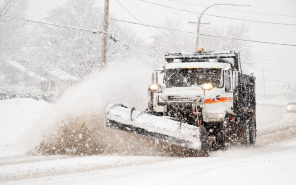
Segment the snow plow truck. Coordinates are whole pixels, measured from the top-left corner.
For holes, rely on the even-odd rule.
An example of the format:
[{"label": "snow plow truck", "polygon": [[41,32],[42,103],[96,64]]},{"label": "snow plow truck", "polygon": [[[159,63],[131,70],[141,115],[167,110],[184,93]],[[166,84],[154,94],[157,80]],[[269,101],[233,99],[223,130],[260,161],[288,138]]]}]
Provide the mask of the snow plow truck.
[{"label": "snow plow truck", "polygon": [[255,87],[255,79],[254,75],[247,75],[242,72],[239,53],[234,51],[221,52],[199,51],[190,54],[178,53],[170,53],[165,55],[166,65],[161,69],[154,71],[152,75],[152,82],[148,88],[148,106],[146,110],[141,112],[133,108],[129,108],[121,104],[109,104],[106,109],[106,125],[110,127],[156,139],[166,143],[205,152],[224,148],[233,143],[241,143],[247,145],[251,145],[255,143],[256,137],[256,110]]}]

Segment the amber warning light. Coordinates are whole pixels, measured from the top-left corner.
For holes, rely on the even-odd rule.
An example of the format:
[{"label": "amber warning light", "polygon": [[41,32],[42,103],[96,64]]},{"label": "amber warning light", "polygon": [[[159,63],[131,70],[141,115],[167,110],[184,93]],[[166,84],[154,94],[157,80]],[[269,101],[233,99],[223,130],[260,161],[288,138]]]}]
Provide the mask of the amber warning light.
[{"label": "amber warning light", "polygon": [[206,50],[203,48],[197,48],[196,47],[195,52],[204,52]]}]

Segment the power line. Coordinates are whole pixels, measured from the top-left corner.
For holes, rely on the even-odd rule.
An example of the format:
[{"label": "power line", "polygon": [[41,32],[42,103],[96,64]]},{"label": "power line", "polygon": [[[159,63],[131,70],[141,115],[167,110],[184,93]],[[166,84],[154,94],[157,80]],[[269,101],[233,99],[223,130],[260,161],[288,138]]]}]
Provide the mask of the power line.
[{"label": "power line", "polygon": [[[285,17],[296,18],[296,16],[292,15],[277,14],[273,13],[260,12],[256,11],[255,11],[239,10],[226,8],[216,7],[215,8],[223,10],[236,11],[243,12],[251,14],[264,15],[272,16]],[[201,4],[190,2],[185,1],[187,2],[182,1],[184,0],[178,0],[184,3],[194,5],[200,7],[204,7],[208,6],[204,4]],[[175,1],[177,0],[172,0]]]},{"label": "power line", "polygon": [[172,31],[181,32],[192,34],[194,34],[196,33],[188,31],[180,30],[172,28],[163,27],[154,25],[146,24],[139,23],[125,20],[113,18],[110,18],[110,20],[115,21],[123,22],[131,24],[139,25],[149,27],[160,29]]},{"label": "power line", "polygon": [[[296,47],[296,44],[281,43],[275,42],[264,41],[256,40],[247,39],[239,38],[230,37],[217,35],[207,34],[201,34],[199,35],[211,37],[222,38],[228,39],[241,41],[248,42],[258,43],[265,44],[278,45],[285,46]],[[123,22],[126,23],[143,26],[148,27],[165,30],[180,32],[191,34],[197,35],[196,34],[195,32],[194,32],[182,30],[172,28],[157,26],[156,25],[144,24],[130,21],[119,19],[113,18],[109,18],[113,21]]]},{"label": "power line", "polygon": [[287,60],[295,62],[296,58],[295,57],[291,57],[283,56],[285,57],[281,56],[275,56],[261,55],[256,55],[256,57],[265,58],[280,59],[284,61],[289,61]]},{"label": "power line", "polygon": [[100,33],[100,34],[104,32],[101,30],[95,30],[84,28],[70,26],[64,25],[53,23],[44,22],[40,21],[31,20],[29,19],[23,18],[12,16],[0,14],[0,16],[1,16],[17,20],[20,20],[28,22],[41,24],[53,26],[66,28],[67,29],[71,29],[83,31],[94,33]]},{"label": "power line", "polygon": [[146,13],[148,12],[136,3],[133,1],[135,0],[131,0],[132,4],[138,9],[152,20],[155,22],[159,22],[157,21],[159,20],[155,19],[156,18],[151,15],[148,14],[150,13]]},{"label": "power line", "polygon": [[101,33],[108,35],[109,39],[110,39],[115,42],[119,42],[126,46],[127,47],[129,47],[129,45],[113,36],[113,35],[107,32],[105,32],[102,30],[89,29],[87,28],[76,27],[65,25],[55,23],[51,23],[40,21],[32,20],[24,18],[12,16],[8,15],[0,14],[0,16],[9,18],[11,19],[24,21],[37,24],[47,25],[51,26],[60,27],[62,28],[76,30],[88,32],[95,34],[103,34]]},{"label": "power line", "polygon": [[[112,34],[103,32],[102,30],[96,30],[84,28],[70,26],[53,23],[49,23],[45,22],[32,20],[24,18],[17,17],[6,15],[0,14],[0,16],[7,17],[12,19],[25,21],[38,24],[48,25],[52,26],[61,27],[68,29],[71,29],[83,31],[94,33],[104,33],[108,35],[110,39],[114,41],[115,42],[119,42],[128,47],[129,47],[129,45],[122,41],[114,37]],[[199,34],[203,36],[222,38],[234,40],[249,42],[259,43],[277,45],[288,46],[295,47],[296,45],[296,44],[281,43],[265,41],[254,40],[237,38],[223,36],[207,34]],[[147,24],[140,23],[124,20],[119,19],[111,18],[111,20],[116,21],[123,22],[131,24],[144,26],[159,29],[173,31],[186,33],[191,34],[195,34],[197,33],[193,32],[182,30],[171,28],[164,27]]]},{"label": "power line", "polygon": [[184,7],[188,9],[187,3],[184,3],[182,0],[178,1],[173,0],[169,0],[170,2],[174,2],[175,6],[180,7]]},{"label": "power line", "polygon": [[124,9],[127,13],[137,21],[142,23],[142,21],[141,21],[135,16],[133,15],[135,14],[133,14],[124,6],[123,5],[119,0],[116,0],[116,1],[120,7]]},{"label": "power line", "polygon": [[[282,25],[285,26],[296,26],[296,24],[287,23],[277,22],[273,22],[265,21],[255,20],[245,19],[233,17],[223,16],[211,14],[206,13],[205,15],[213,17],[227,19],[241,21],[250,22],[266,24]],[[146,3],[155,5],[167,8],[184,12],[195,14],[200,14],[200,12],[194,11],[189,10],[175,7],[162,4],[157,3],[144,0],[137,0]]]},{"label": "power line", "polygon": [[[159,20],[157,19],[151,15],[150,16],[148,12],[147,14],[147,11],[141,7],[142,6],[136,5],[138,4],[133,1],[135,0],[131,0],[132,4],[136,6],[137,8],[141,10],[141,12],[142,12],[146,15],[152,20],[153,20],[154,23],[157,22],[159,23]],[[167,33],[167,31],[166,33],[163,29],[162,32],[165,36]]]}]

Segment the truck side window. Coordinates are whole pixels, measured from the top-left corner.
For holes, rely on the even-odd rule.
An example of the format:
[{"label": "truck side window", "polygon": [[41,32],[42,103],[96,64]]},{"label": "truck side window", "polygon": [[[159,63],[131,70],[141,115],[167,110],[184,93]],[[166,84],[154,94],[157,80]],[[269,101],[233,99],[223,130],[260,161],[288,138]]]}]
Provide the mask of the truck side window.
[{"label": "truck side window", "polygon": [[224,74],[225,82],[225,90],[226,92],[230,92],[231,90],[231,80],[230,71],[228,70],[229,71],[225,71],[225,76]]}]

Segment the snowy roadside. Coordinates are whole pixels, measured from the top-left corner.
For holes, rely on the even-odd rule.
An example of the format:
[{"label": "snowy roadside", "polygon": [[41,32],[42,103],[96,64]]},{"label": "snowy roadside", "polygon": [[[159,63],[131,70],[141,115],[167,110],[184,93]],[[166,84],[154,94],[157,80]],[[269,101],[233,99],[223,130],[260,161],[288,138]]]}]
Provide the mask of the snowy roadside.
[{"label": "snowy roadside", "polygon": [[286,107],[283,105],[275,105],[261,104],[257,104],[257,109],[256,113],[257,119],[257,129],[259,132],[263,130],[269,129],[280,128],[283,126],[290,124],[294,124],[292,123],[296,121],[296,113],[287,113],[286,111]]},{"label": "snowy roadside", "polygon": [[83,156],[78,157],[70,156],[42,156],[30,157],[33,161],[27,160],[16,162],[12,161],[0,160],[0,182],[5,182],[19,180],[24,179],[28,179],[44,177],[51,176],[59,176],[65,174],[72,174],[84,172],[88,172],[102,169],[119,167],[144,164],[168,160],[173,158],[158,157],[144,156],[123,156],[113,155],[105,156],[101,155],[101,156]]},{"label": "snowy roadside", "polygon": [[[264,184],[275,185],[279,184],[294,185],[296,181],[294,174],[296,170],[296,160],[295,156],[296,150],[296,141],[295,139],[288,142],[269,145],[264,147],[253,147],[249,148],[237,147],[233,147],[226,151],[215,152],[210,158],[171,158],[172,160],[159,161],[155,163],[141,157],[132,157],[112,156],[107,160],[108,157],[104,156],[89,157],[73,159],[68,159],[64,162],[58,160],[54,162],[58,168],[68,163],[74,166],[80,164],[81,166],[77,171],[67,174],[53,173],[49,176],[38,178],[34,176],[15,181],[11,179],[5,184],[23,184],[21,185],[32,184],[57,184],[70,184],[75,185],[90,184],[115,184],[142,185],[155,184],[169,185],[180,184],[198,184],[202,185],[215,184],[241,185],[254,184]],[[40,163],[39,169],[50,169],[47,163]],[[139,165],[131,165],[130,161],[136,161],[139,159],[143,159]],[[89,161],[93,167],[96,162],[99,168],[92,168],[86,165]],[[38,168],[32,166],[31,173]],[[18,170],[26,170],[24,166]],[[129,165],[121,165],[125,163]],[[112,166],[116,163],[118,165]]]},{"label": "snowy roadside", "polygon": [[23,155],[27,152],[27,148],[24,148],[25,141],[24,140],[24,135],[28,135],[33,134],[31,128],[33,128],[35,123],[39,120],[41,115],[47,111],[50,106],[50,104],[46,102],[42,101],[38,101],[33,99],[19,98],[14,99],[0,100],[0,157],[9,156],[14,156]]},{"label": "snowy roadside", "polygon": [[36,178],[44,176],[52,176],[71,173],[76,173],[84,171],[91,171],[99,169],[122,166],[143,164],[166,160],[171,158],[144,156],[126,156],[112,155],[106,156],[102,155],[98,156],[66,156],[55,155],[51,156],[29,155],[28,154],[31,145],[26,143],[32,139],[40,129],[43,131],[46,126],[43,122],[47,123],[48,114],[55,115],[50,113],[54,107],[50,104],[43,101],[38,101],[31,99],[18,98],[0,101],[0,182],[30,178]]}]

